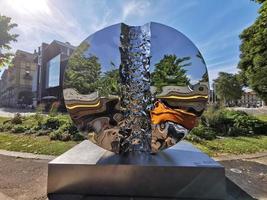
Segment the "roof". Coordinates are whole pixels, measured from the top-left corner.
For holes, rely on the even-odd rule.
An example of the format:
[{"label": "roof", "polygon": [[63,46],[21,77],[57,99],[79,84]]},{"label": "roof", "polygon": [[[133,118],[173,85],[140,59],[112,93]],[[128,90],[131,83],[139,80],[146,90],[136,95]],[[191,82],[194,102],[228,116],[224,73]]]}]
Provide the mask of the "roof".
[{"label": "roof", "polygon": [[75,49],[76,47],[72,45],[68,42],[64,42],[66,43],[56,40],[53,40],[51,44],[54,43],[56,43],[62,46],[64,46],[70,48]]},{"label": "roof", "polygon": [[21,50],[17,50],[15,54],[15,57],[19,55],[25,56],[25,58],[29,60],[33,60],[34,56],[34,55],[35,54],[31,53]]}]

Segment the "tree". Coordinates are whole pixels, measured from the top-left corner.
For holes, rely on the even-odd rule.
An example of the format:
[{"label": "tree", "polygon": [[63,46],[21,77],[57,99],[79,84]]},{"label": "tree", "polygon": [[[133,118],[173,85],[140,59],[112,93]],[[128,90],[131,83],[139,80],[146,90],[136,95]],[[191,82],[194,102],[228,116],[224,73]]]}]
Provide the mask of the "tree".
[{"label": "tree", "polygon": [[247,28],[241,33],[240,37],[241,41],[240,50],[241,51],[239,64],[237,65],[240,70],[240,78],[243,80],[244,84],[250,87],[263,99],[266,104],[267,102],[267,43],[267,0],[255,0],[259,3],[261,3],[261,6],[259,10],[259,15],[255,22],[251,26]]},{"label": "tree", "polygon": [[158,88],[156,89],[160,91],[163,86],[174,85],[181,86],[188,85],[190,81],[186,75],[186,70],[183,68],[192,64],[185,61],[191,60],[190,59],[190,57],[177,58],[177,56],[175,55],[164,55],[164,57],[158,62],[160,63],[155,64],[155,71],[151,73],[151,85],[152,85]]},{"label": "tree", "polygon": [[13,23],[11,23],[11,18],[0,14],[0,69],[9,62],[12,55],[11,53],[4,53],[3,50],[6,51],[7,51],[11,49],[10,42],[14,42],[18,41],[16,39],[18,36],[18,34],[12,34],[10,33],[11,29],[17,26],[17,24]]},{"label": "tree", "polygon": [[84,94],[88,94],[96,91],[98,87],[99,83],[100,76],[101,70],[101,66],[99,62],[97,57],[93,55],[87,56],[83,54],[87,51],[88,47],[89,49],[89,45],[87,42],[83,42],[75,51],[71,56],[68,62],[68,66],[65,73],[64,87],[67,88],[75,88],[79,93]]},{"label": "tree", "polygon": [[215,84],[215,89],[218,96],[220,100],[222,100],[224,105],[226,105],[231,101],[236,101],[241,98],[242,94],[242,87],[239,81],[238,80],[237,75],[232,74],[224,72],[219,72],[219,74],[218,78],[214,80]]}]

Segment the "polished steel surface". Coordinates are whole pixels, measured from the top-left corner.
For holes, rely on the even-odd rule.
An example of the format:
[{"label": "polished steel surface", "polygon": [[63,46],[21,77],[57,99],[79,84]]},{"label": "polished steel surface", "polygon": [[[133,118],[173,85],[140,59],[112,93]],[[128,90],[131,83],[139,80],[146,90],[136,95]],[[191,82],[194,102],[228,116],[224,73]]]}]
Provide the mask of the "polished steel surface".
[{"label": "polished steel surface", "polygon": [[74,122],[83,133],[88,136],[89,140],[107,150],[117,153],[137,151],[148,152],[158,152],[174,145],[182,139],[197,123],[198,119],[205,109],[208,98],[209,86],[207,69],[202,55],[192,42],[180,32],[170,27],[157,23],[152,22],[141,26],[129,26],[122,23],[107,27],[91,35],[80,44],[70,58],[65,74],[64,83],[64,97],[66,106]]},{"label": "polished steel surface", "polygon": [[68,194],[91,195],[117,196],[148,197],[156,197],[206,199],[223,199],[225,194],[225,181],[224,168],[215,161],[194,147],[189,143],[185,142],[181,142],[176,145],[157,154],[153,155],[138,151],[130,152],[126,155],[120,155],[104,150],[88,141],[84,141],[70,150],[49,163],[48,170],[48,194]]}]

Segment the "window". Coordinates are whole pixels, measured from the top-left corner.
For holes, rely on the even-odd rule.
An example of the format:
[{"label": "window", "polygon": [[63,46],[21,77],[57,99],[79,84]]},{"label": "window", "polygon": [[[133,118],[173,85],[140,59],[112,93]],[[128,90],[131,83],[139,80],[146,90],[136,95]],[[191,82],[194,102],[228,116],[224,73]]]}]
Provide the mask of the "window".
[{"label": "window", "polygon": [[59,86],[60,82],[60,54],[56,56],[49,61],[48,61],[47,65],[46,76],[46,86],[47,88]]}]

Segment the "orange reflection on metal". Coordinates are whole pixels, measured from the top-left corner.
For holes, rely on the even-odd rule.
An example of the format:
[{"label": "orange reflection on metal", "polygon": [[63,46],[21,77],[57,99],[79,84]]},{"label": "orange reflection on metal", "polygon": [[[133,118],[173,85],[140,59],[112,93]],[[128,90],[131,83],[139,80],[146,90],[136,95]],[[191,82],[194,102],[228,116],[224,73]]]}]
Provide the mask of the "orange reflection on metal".
[{"label": "orange reflection on metal", "polygon": [[163,123],[167,121],[171,121],[172,122],[177,123],[190,130],[195,127],[197,122],[197,118],[196,115],[193,114],[180,109],[173,109],[169,108],[163,104],[164,103],[158,101],[158,102],[155,103],[155,108],[150,112],[151,116],[151,120],[153,124],[158,124]]}]

